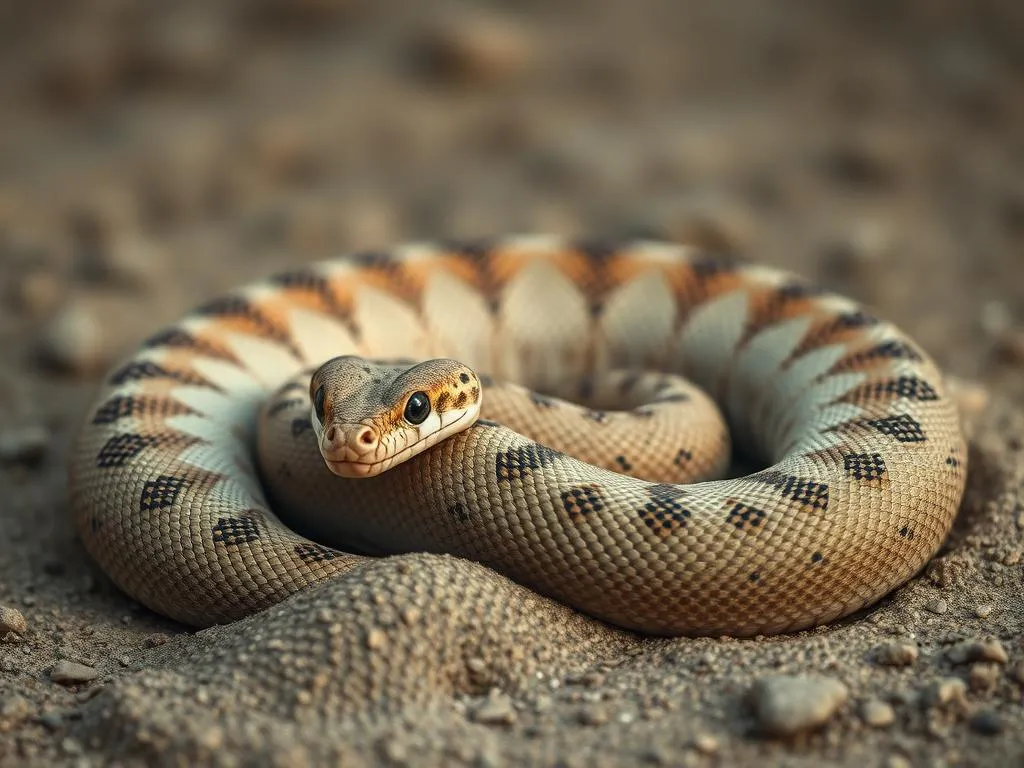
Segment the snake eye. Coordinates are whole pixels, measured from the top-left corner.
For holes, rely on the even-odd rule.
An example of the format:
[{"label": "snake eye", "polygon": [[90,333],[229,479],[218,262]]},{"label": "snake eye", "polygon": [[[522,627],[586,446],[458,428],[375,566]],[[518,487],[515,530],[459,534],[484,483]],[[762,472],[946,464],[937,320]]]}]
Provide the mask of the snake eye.
[{"label": "snake eye", "polygon": [[325,404],[325,389],[324,385],[320,385],[315,391],[313,395],[313,404],[317,417],[322,424],[325,418],[325,414],[324,410]]},{"label": "snake eye", "polygon": [[431,405],[427,394],[421,391],[411,395],[406,404],[404,412],[404,417],[407,422],[414,425],[418,425],[424,422],[429,415],[431,410]]}]

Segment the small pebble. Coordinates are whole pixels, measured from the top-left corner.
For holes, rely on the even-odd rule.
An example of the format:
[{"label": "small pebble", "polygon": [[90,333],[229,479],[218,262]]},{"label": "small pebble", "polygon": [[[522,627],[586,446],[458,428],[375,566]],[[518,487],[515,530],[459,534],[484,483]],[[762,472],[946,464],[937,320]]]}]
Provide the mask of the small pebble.
[{"label": "small pebble", "polygon": [[19,464],[31,466],[38,465],[45,457],[49,450],[51,443],[51,436],[44,426],[31,425],[23,427],[8,429],[0,433],[0,462],[7,464]]},{"label": "small pebble", "polygon": [[609,714],[606,708],[599,704],[593,704],[583,708],[580,712],[579,719],[583,725],[593,726],[602,725],[608,722],[609,718]]},{"label": "small pebble", "polygon": [[46,728],[51,731],[58,731],[64,724],[64,719],[60,712],[56,710],[51,710],[44,713],[39,716],[39,722]]},{"label": "small pebble", "polygon": [[24,634],[27,630],[27,623],[22,613],[16,609],[6,606],[0,606],[0,635],[10,632],[20,635]]},{"label": "small pebble", "polygon": [[166,257],[157,246],[137,235],[120,234],[110,242],[94,248],[83,249],[78,256],[78,269],[84,278],[114,287],[133,290],[146,288],[153,285],[157,277],[159,265],[166,261]]},{"label": "small pebble", "polygon": [[1015,366],[1024,364],[1024,330],[1016,328],[1014,329],[1009,329],[1000,335],[996,341],[996,351],[1000,359]]},{"label": "small pebble", "polygon": [[861,716],[864,722],[873,727],[885,727],[891,725],[895,719],[895,710],[891,705],[878,699],[869,699],[862,704],[861,711]]},{"label": "small pebble", "polygon": [[885,764],[886,768],[913,768],[913,766],[909,759],[901,755],[893,754],[888,757]]},{"label": "small pebble", "polygon": [[65,660],[57,663],[50,671],[50,679],[61,685],[73,685],[90,682],[98,678],[100,674],[95,668],[75,662]]},{"label": "small pebble", "polygon": [[937,598],[927,602],[924,606],[925,609],[935,614],[941,615],[947,613],[948,609],[948,605],[945,599],[941,598]]},{"label": "small pebble", "polygon": [[979,605],[975,608],[975,616],[982,619],[988,618],[994,610],[995,606],[990,603]]},{"label": "small pebble", "polygon": [[515,723],[517,719],[517,713],[510,698],[502,694],[497,694],[490,697],[473,712],[473,719],[479,723],[489,725],[510,725]]},{"label": "small pebble", "polygon": [[974,714],[970,719],[969,723],[971,730],[983,735],[998,735],[1003,731],[1004,725],[1001,717],[995,712],[991,710],[985,709]]},{"label": "small pebble", "polygon": [[52,319],[39,344],[39,353],[44,362],[63,372],[82,374],[91,372],[107,363],[107,351],[104,346],[102,329],[95,315],[79,305],[73,304],[65,308]]},{"label": "small pebble", "polygon": [[966,697],[966,684],[960,678],[945,678],[932,683],[924,692],[924,701],[931,707],[944,707],[952,703],[959,708],[965,708],[967,704]]},{"label": "small pebble", "polygon": [[975,692],[981,692],[993,690],[997,686],[1000,676],[1000,668],[997,664],[980,662],[972,665],[969,672],[968,681],[971,690]]},{"label": "small pebble", "polygon": [[436,26],[425,34],[416,47],[417,59],[429,73],[452,81],[480,84],[508,80],[524,71],[530,63],[532,56],[530,41],[522,29],[509,19],[479,15],[474,17],[465,16]]},{"label": "small pebble", "polygon": [[989,390],[982,384],[951,376],[947,380],[950,391],[962,413],[969,416],[978,416],[989,406],[991,399]]},{"label": "small pebble", "polygon": [[62,292],[62,286],[57,277],[50,271],[36,269],[23,276],[17,286],[16,293],[16,299],[20,307],[28,314],[35,317],[43,316],[52,311],[59,302]]},{"label": "small pebble", "polygon": [[848,696],[848,688],[836,679],[823,677],[778,676],[759,680],[751,690],[751,697],[757,719],[763,731],[770,735],[781,736],[788,735],[820,726],[827,722],[846,700]]},{"label": "small pebble", "polygon": [[1009,676],[1022,686],[1024,686],[1024,660],[1015,663],[1009,670]]},{"label": "small pebble", "polygon": [[170,639],[165,633],[153,633],[145,638],[142,645],[147,648],[154,648],[166,644]]},{"label": "small pebble", "polygon": [[947,651],[947,657],[955,664],[961,664],[971,662],[994,662],[998,664],[1006,664],[1008,660],[1008,655],[999,640],[992,638],[981,641],[970,641],[958,644]]},{"label": "small pebble", "polygon": [[692,744],[695,749],[702,754],[707,755],[712,755],[717,753],[720,746],[718,741],[712,734],[697,734],[692,740]]},{"label": "small pebble", "polygon": [[366,640],[366,647],[371,650],[377,650],[383,647],[387,644],[387,635],[383,630],[375,628],[368,633]]},{"label": "small pebble", "polygon": [[1006,303],[998,300],[989,300],[982,305],[979,315],[979,322],[983,331],[990,336],[998,337],[1012,327],[1013,321],[1012,313]]},{"label": "small pebble", "polygon": [[23,719],[28,716],[31,711],[31,706],[28,700],[21,696],[16,694],[12,694],[0,699],[0,732],[4,731],[3,724],[12,724]]},{"label": "small pebble", "polygon": [[892,239],[885,225],[876,221],[867,221],[861,223],[847,236],[826,247],[824,257],[826,269],[838,279],[850,279],[862,276],[866,273],[875,274],[878,267],[892,251]]},{"label": "small pebble", "polygon": [[898,172],[895,156],[891,147],[876,139],[862,138],[835,145],[827,153],[824,159],[824,166],[836,179],[851,185],[863,187],[885,187],[894,182]]},{"label": "small pebble", "polygon": [[875,649],[876,662],[884,666],[900,667],[912,665],[918,659],[919,650],[916,644],[904,642],[892,642],[881,645]]}]

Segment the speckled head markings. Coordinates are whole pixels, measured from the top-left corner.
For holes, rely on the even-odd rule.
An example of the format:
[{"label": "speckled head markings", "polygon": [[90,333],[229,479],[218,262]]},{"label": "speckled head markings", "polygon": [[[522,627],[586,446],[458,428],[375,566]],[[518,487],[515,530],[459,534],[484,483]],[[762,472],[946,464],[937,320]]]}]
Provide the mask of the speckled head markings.
[{"label": "speckled head markings", "polygon": [[[937,550],[949,530],[963,494],[968,456],[956,409],[934,361],[900,330],[856,305],[767,266],[711,256],[688,246],[639,240],[599,244],[533,235],[470,245],[420,243],[303,266],[217,299],[155,335],[107,376],[74,448],[69,485],[75,518],[84,546],[116,583],[138,601],[172,618],[195,625],[222,623],[261,611],[295,593],[368,566],[361,553],[443,552],[479,562],[549,597],[623,627],[646,633],[747,635],[795,630],[831,621],[868,605],[912,577]],[[723,477],[731,447],[761,465],[746,477]],[[501,605],[480,620],[502,622]]]},{"label": "speckled head markings", "polygon": [[454,360],[434,359],[413,365],[380,363],[354,356],[343,356],[329,360],[311,376],[309,390],[312,407],[311,423],[318,439],[321,453],[329,469],[338,476],[354,478],[378,475],[472,425],[479,416],[482,398],[480,381],[472,370]]}]

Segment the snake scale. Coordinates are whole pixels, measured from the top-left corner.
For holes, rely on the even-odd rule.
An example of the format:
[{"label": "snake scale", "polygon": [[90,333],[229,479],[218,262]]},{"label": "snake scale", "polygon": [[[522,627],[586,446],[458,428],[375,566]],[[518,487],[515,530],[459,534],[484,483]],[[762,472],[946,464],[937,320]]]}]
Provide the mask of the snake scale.
[{"label": "snake scale", "polygon": [[[869,605],[914,575],[938,549],[952,524],[966,483],[966,450],[956,408],[933,361],[905,334],[848,299],[819,290],[792,274],[675,244],[642,240],[596,243],[522,235],[481,243],[416,244],[302,266],[214,300],[151,338],[107,377],[73,449],[69,486],[75,521],[87,551],[122,590],[157,612],[197,627],[234,621],[362,566],[366,556],[344,551],[344,541],[313,540],[286,526],[272,510],[261,476],[274,474],[274,496],[306,500],[338,494],[322,530],[352,536],[354,550],[446,552],[480,562],[557,601],[625,628],[660,635],[777,633],[823,624]],[[301,482],[289,482],[289,467],[316,453],[316,409],[303,391],[284,433],[280,467],[256,467],[256,429],[268,399],[298,374],[340,354],[377,359],[453,358],[484,377],[518,382],[540,393],[563,393],[569,385],[616,370],[685,375],[720,406],[736,448],[766,467],[745,476],[697,482],[656,482],[590,464],[484,419],[376,477],[345,480],[320,467]],[[698,431],[657,443],[678,466],[696,459],[718,438]],[[645,419],[638,410],[627,433],[645,443]]]}]

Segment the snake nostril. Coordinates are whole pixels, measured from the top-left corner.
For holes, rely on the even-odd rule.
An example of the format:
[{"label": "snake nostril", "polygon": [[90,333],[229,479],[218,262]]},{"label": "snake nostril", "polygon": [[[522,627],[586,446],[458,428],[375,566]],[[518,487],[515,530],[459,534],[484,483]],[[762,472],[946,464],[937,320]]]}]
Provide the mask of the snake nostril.
[{"label": "snake nostril", "polygon": [[327,429],[324,436],[326,441],[330,444],[335,444],[337,440],[337,426],[332,426]]},{"label": "snake nostril", "polygon": [[376,440],[373,430],[369,428],[361,430],[358,437],[358,441],[362,444],[367,446],[375,444]]}]

